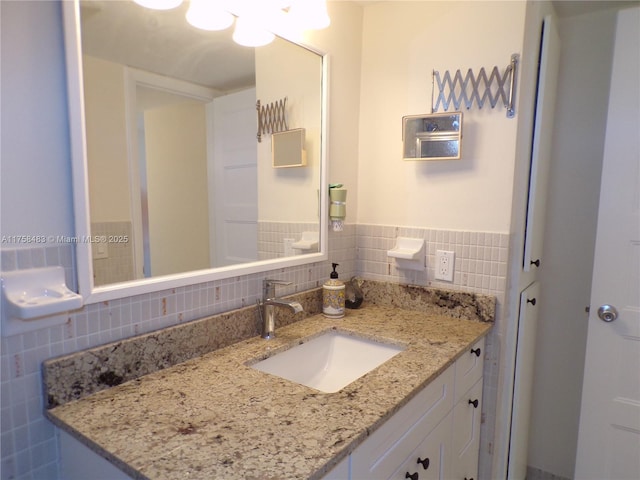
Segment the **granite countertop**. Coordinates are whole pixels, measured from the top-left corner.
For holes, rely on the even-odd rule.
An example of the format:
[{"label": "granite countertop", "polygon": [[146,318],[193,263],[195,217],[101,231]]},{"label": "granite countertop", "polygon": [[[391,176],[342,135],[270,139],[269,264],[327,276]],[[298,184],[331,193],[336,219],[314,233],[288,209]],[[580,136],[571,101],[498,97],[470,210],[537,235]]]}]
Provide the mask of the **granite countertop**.
[{"label": "granite countertop", "polygon": [[[467,320],[432,312],[405,310],[390,306],[368,304],[365,308],[347,311],[346,318],[333,321],[317,314],[278,329],[276,338],[268,341],[254,337],[47,410],[46,415],[51,421],[134,478],[165,480],[182,478],[215,479],[320,478],[351,452],[372,432],[490,330],[492,322]],[[249,364],[331,329],[335,329],[404,346],[404,351],[336,393],[325,393],[249,368]]]}]

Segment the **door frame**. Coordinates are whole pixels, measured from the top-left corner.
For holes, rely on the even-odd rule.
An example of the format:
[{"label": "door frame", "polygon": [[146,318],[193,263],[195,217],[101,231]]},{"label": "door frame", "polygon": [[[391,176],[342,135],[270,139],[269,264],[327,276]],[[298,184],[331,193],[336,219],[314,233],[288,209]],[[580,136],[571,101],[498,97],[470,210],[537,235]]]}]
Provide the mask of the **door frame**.
[{"label": "door frame", "polygon": [[[143,204],[141,186],[141,178],[139,158],[140,154],[138,136],[139,128],[138,124],[137,87],[143,87],[174,95],[182,96],[205,103],[209,103],[219,94],[216,90],[126,66],[124,72],[125,95],[127,160],[128,164],[131,220],[132,224],[131,239],[132,244],[135,280],[148,277],[148,271],[145,272],[145,246],[146,240],[144,231]],[[207,137],[211,136],[207,132]]]}]

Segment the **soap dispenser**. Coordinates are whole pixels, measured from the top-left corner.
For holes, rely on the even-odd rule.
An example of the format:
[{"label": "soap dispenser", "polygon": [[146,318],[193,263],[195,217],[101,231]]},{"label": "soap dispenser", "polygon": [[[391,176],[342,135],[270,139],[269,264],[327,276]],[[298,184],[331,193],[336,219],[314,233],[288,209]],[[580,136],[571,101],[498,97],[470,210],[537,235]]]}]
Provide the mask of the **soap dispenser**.
[{"label": "soap dispenser", "polygon": [[338,279],[338,274],[335,268],[340,265],[336,263],[332,263],[333,270],[330,275],[330,279],[323,284],[323,313],[325,317],[337,319],[345,316],[345,286],[343,282]]}]

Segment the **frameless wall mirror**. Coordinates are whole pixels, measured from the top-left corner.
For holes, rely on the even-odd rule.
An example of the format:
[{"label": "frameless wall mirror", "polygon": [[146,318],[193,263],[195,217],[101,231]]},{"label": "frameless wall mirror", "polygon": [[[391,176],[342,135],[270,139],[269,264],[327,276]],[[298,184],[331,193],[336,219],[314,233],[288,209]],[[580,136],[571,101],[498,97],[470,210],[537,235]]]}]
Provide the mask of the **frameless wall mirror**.
[{"label": "frameless wall mirror", "polygon": [[[77,243],[78,282],[85,304],[196,283],[326,260],[325,152],[327,57],[314,49],[279,38],[267,46],[252,48],[238,46],[231,38],[231,30],[216,32],[198,30],[184,21],[188,2],[171,11],[149,10],[128,0],[111,2],[79,0],[63,2],[68,79],[75,213],[78,238],[97,238],[100,243]],[[301,174],[273,175],[269,142],[257,143],[256,99],[272,100],[289,97],[289,126],[303,132],[309,167]],[[319,252],[285,256],[284,237],[302,236],[302,232],[319,232]],[[277,232],[265,243],[262,231]]]},{"label": "frameless wall mirror", "polygon": [[461,158],[462,118],[462,112],[447,113],[407,116],[403,117],[403,159],[408,160],[455,160]]},{"label": "frameless wall mirror", "polygon": [[306,166],[305,133],[305,128],[300,128],[272,134],[272,163],[274,168],[281,168]]}]

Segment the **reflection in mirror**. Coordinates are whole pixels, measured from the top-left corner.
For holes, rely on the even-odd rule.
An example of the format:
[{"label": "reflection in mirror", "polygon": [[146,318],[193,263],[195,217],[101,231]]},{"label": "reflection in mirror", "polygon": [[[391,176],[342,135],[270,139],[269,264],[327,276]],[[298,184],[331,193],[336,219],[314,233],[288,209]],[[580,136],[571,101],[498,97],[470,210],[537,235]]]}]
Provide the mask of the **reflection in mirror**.
[{"label": "reflection in mirror", "polygon": [[[80,1],[80,21],[90,230],[94,238],[107,241],[91,247],[93,282],[97,286],[236,265],[251,265],[255,262],[317,252],[319,248],[301,250],[292,247],[306,231],[320,233],[319,193],[322,189],[323,57],[313,51],[277,37],[272,44],[254,49],[236,45],[230,40],[231,32],[206,32],[193,28],[184,21],[186,6],[169,11],[152,11],[128,1]],[[270,134],[258,144],[256,100],[266,103],[287,97],[287,123],[290,129],[304,129],[305,167],[292,169],[272,169]]]},{"label": "reflection in mirror", "polygon": [[274,168],[282,168],[306,166],[305,135],[305,129],[301,128],[275,133],[272,136],[272,163]]},{"label": "reflection in mirror", "polygon": [[462,118],[462,112],[454,112],[450,113],[437,113],[407,116],[403,117],[403,159],[408,160],[456,160],[461,158]]}]

